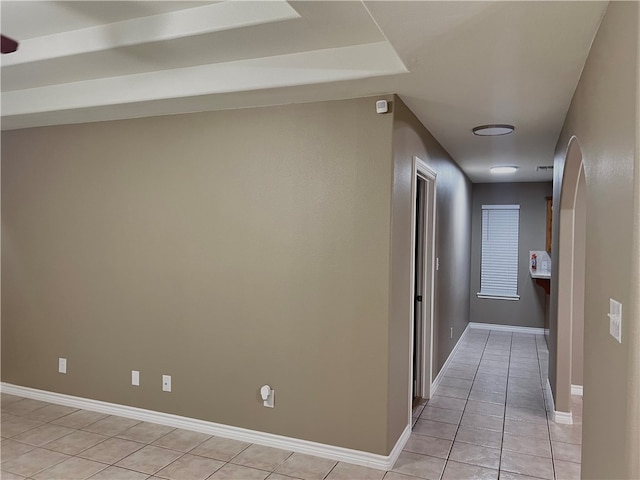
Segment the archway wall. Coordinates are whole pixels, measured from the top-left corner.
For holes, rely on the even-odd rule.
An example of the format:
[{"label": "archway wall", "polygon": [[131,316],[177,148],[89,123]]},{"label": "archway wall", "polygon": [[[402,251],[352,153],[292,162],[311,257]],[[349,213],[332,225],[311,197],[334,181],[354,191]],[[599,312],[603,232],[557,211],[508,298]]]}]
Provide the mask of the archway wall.
[{"label": "archway wall", "polygon": [[[554,165],[554,245],[558,246],[563,172],[569,147],[577,139],[584,163],[587,208],[585,282],[583,459],[582,478],[637,478],[638,459],[632,449],[638,447],[640,399],[637,380],[640,376],[637,353],[640,348],[638,305],[640,294],[638,247],[638,231],[640,212],[638,199],[640,159],[638,149],[640,122],[638,111],[640,71],[640,4],[636,2],[610,2],[594,41],[570,107],[556,147]],[[568,373],[557,370],[558,361],[557,340],[563,333],[558,327],[558,292],[557,282],[553,282],[549,339],[550,355],[550,382],[554,390],[559,377]],[[623,322],[622,345],[609,335],[608,309],[610,297],[623,303]],[[553,273],[557,279],[558,257],[554,247]]]}]

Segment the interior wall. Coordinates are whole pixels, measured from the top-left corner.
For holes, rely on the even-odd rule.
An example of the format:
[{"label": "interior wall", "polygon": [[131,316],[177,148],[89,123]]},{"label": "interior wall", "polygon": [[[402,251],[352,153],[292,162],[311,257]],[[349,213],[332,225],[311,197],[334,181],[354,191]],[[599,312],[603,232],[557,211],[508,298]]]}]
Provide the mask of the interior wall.
[{"label": "interior wall", "polygon": [[[470,300],[470,322],[544,328],[545,304],[545,292],[531,277],[529,271],[529,250],[545,250],[546,232],[546,197],[552,196],[553,188],[551,182],[529,183],[509,183],[473,184],[473,191],[471,265]],[[478,298],[477,294],[480,290],[482,239],[482,208],[483,204],[520,204],[519,254],[518,271],[518,292],[520,299],[516,301]]]},{"label": "interior wall", "polygon": [[443,148],[417,119],[400,98],[396,96],[393,107],[394,121],[393,146],[393,179],[391,225],[391,281],[389,327],[389,441],[391,445],[407,424],[408,415],[410,331],[412,298],[410,298],[412,253],[411,248],[411,184],[413,157],[417,156],[436,172],[436,246],[435,255],[439,260],[439,269],[436,273],[435,285],[434,354],[433,375],[434,379],[469,323],[469,273],[471,238],[471,182]]},{"label": "interior wall", "polygon": [[[638,471],[637,451],[629,448],[638,446],[640,399],[637,386],[640,367],[632,361],[633,352],[640,350],[637,302],[640,292],[638,277],[638,251],[634,250],[632,242],[637,229],[640,212],[636,203],[638,183],[634,184],[634,170],[640,168],[637,147],[637,136],[640,129],[637,112],[639,76],[640,6],[637,2],[610,2],[594,41],[557,144],[554,165],[554,245],[558,241],[559,208],[565,160],[570,140],[575,136],[581,147],[585,169],[587,205],[584,338],[584,398],[582,464],[582,478],[636,478]],[[607,317],[610,297],[623,303],[622,344],[609,336],[609,321]],[[552,308],[550,340],[550,379],[555,390],[557,344],[552,344],[558,328],[557,312]],[[555,287],[551,296],[563,295]]]},{"label": "interior wall", "polygon": [[584,295],[585,281],[586,239],[586,182],[583,169],[581,169],[575,196],[573,250],[574,257],[573,268],[573,302],[571,320],[571,345],[571,385],[583,386],[583,358],[584,336],[584,309],[585,299]]},{"label": "interior wall", "polygon": [[[2,133],[2,381],[14,384],[154,410],[380,454],[389,454],[387,428],[389,273],[392,166],[391,161],[392,115],[376,115],[373,98],[8,131]],[[258,389],[266,382],[276,390],[276,408],[263,408]],[[161,393],[161,374],[172,374],[173,392]],[[68,374],[56,373],[58,356],[68,358]],[[131,369],[141,371],[141,387],[130,386]]]}]

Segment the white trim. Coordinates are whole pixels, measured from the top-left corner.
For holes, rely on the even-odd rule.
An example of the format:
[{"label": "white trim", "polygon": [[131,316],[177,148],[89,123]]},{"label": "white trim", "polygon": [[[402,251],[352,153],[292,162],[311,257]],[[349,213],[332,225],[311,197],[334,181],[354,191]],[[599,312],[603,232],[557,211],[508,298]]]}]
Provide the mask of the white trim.
[{"label": "white trim", "polygon": [[456,344],[433,382],[431,388],[431,392],[433,396],[435,394],[445,372],[457,351],[461,345],[463,340],[467,334],[471,327],[471,323],[469,323],[458,340]]},{"label": "white trim", "polygon": [[555,423],[560,424],[572,425],[573,424],[572,413],[570,412],[565,412],[555,411],[554,409],[552,419]]},{"label": "white trim", "polygon": [[494,295],[486,294],[479,292],[476,294],[477,298],[490,299],[501,300],[516,301],[520,299],[520,295]]},{"label": "white trim", "polygon": [[505,325],[482,323],[473,322],[469,322],[469,327],[473,329],[477,329],[492,330],[510,332],[515,333],[538,334],[544,334],[544,328]]},{"label": "white trim", "polygon": [[545,388],[545,398],[547,405],[547,410],[549,414],[551,421],[560,424],[573,425],[572,412],[566,412],[556,411],[551,386],[548,378],[547,377]]},{"label": "white trim", "polygon": [[154,423],[236,440],[297,452],[382,470],[390,470],[399,456],[411,433],[411,423],[407,426],[389,455],[382,455],[268,433],[237,427],[156,411],[41,390],[10,384],[2,382],[0,386],[0,392],[72,407]]},{"label": "white trim", "polygon": [[571,388],[571,395],[576,395],[582,397],[583,395],[583,386],[581,385],[573,385],[572,383]]},{"label": "white trim", "polygon": [[410,249],[412,255],[410,269],[410,315],[409,320],[410,324],[409,337],[410,344],[409,353],[408,386],[408,425],[412,426],[413,378],[414,337],[415,293],[415,266],[416,244],[415,240],[417,227],[416,222],[416,204],[418,177],[431,182],[433,186],[432,221],[431,255],[430,267],[431,271],[430,300],[430,316],[429,323],[423,330],[423,339],[422,343],[423,351],[423,363],[426,358],[425,350],[426,342],[424,337],[428,335],[430,345],[428,370],[423,364],[422,373],[421,397],[430,398],[433,393],[431,389],[432,384],[433,354],[434,349],[433,328],[434,318],[436,254],[435,250],[436,226],[436,212],[437,184],[436,179],[437,173],[433,170],[422,160],[418,156],[413,156],[412,165],[411,192],[411,240]]},{"label": "white trim", "polygon": [[483,205],[482,204],[481,209],[486,210],[494,210],[492,209],[501,210],[520,210],[520,205],[518,204],[510,204],[506,205],[498,204],[492,204],[490,205]]}]

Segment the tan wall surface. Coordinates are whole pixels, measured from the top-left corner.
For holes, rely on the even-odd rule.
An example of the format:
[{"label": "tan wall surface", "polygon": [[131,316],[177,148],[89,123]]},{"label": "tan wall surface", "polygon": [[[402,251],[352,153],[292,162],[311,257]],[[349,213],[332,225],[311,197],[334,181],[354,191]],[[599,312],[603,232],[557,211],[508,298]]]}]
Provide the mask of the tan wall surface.
[{"label": "tan wall surface", "polygon": [[[9,383],[134,406],[387,455],[387,375],[392,115],[376,115],[372,98],[12,131],[2,133],[2,380]],[[263,408],[257,390],[266,382],[276,390],[276,409]],[[161,393],[161,374],[172,374],[173,393]],[[129,386],[131,368],[141,371],[141,387]],[[68,375],[57,374],[57,357],[68,358]]]},{"label": "tan wall surface", "polygon": [[[611,2],[593,44],[557,145],[554,175],[554,244],[558,244],[558,211],[565,155],[571,136],[576,136],[583,154],[587,191],[587,221],[584,347],[584,396],[582,466],[582,478],[636,478],[632,472],[638,455],[627,448],[630,438],[637,439],[639,434],[637,422],[640,400],[630,387],[630,377],[637,386],[638,366],[629,362],[631,353],[640,349],[638,338],[627,332],[637,332],[639,319],[635,307],[639,293],[638,284],[632,281],[632,272],[637,272],[638,252],[632,248],[632,237],[638,225],[638,211],[634,209],[634,169],[638,167],[637,137],[640,127],[637,116],[638,84],[639,2]],[[609,334],[609,297],[623,302],[623,343],[619,344]],[[554,337],[557,333],[558,321],[552,314],[550,340],[550,379],[554,388],[555,377],[567,374],[557,369]],[[557,291],[557,284],[553,296],[567,294]],[[625,305],[633,306],[625,311]]]},{"label": "tan wall surface", "polygon": [[[445,150],[422,125],[397,96],[394,105],[393,159],[394,157],[392,214],[390,315],[389,322],[389,445],[394,442],[407,424],[408,408],[410,333],[412,300],[409,294],[411,283],[411,184],[413,156],[417,156],[436,172],[436,255],[440,260],[440,270],[436,273],[435,290],[434,379],[469,322],[469,277],[471,226],[471,183]],[[450,327],[454,328],[454,336],[450,338]]]},{"label": "tan wall surface", "polygon": [[[544,328],[545,294],[543,288],[536,285],[529,272],[529,250],[545,250],[546,228],[546,197],[552,196],[552,185],[549,181],[537,183],[513,183],[473,184],[473,193],[472,232],[470,306],[470,322]],[[482,204],[520,204],[519,256],[518,271],[518,292],[520,299],[516,301],[478,298],[477,294],[480,290],[480,283],[482,248]]]}]

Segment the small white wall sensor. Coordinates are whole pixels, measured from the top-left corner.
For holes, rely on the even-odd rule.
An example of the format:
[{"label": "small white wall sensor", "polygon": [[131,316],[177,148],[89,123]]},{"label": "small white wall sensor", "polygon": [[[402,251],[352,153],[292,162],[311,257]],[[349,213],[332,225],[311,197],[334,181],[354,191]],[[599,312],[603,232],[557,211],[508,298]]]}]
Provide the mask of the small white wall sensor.
[{"label": "small white wall sensor", "polygon": [[380,100],[376,101],[376,113],[381,114],[387,113],[388,111],[388,102],[385,100]]},{"label": "small white wall sensor", "polygon": [[268,385],[263,385],[260,390],[260,394],[263,401],[263,406],[271,408],[274,408],[274,390]]}]

